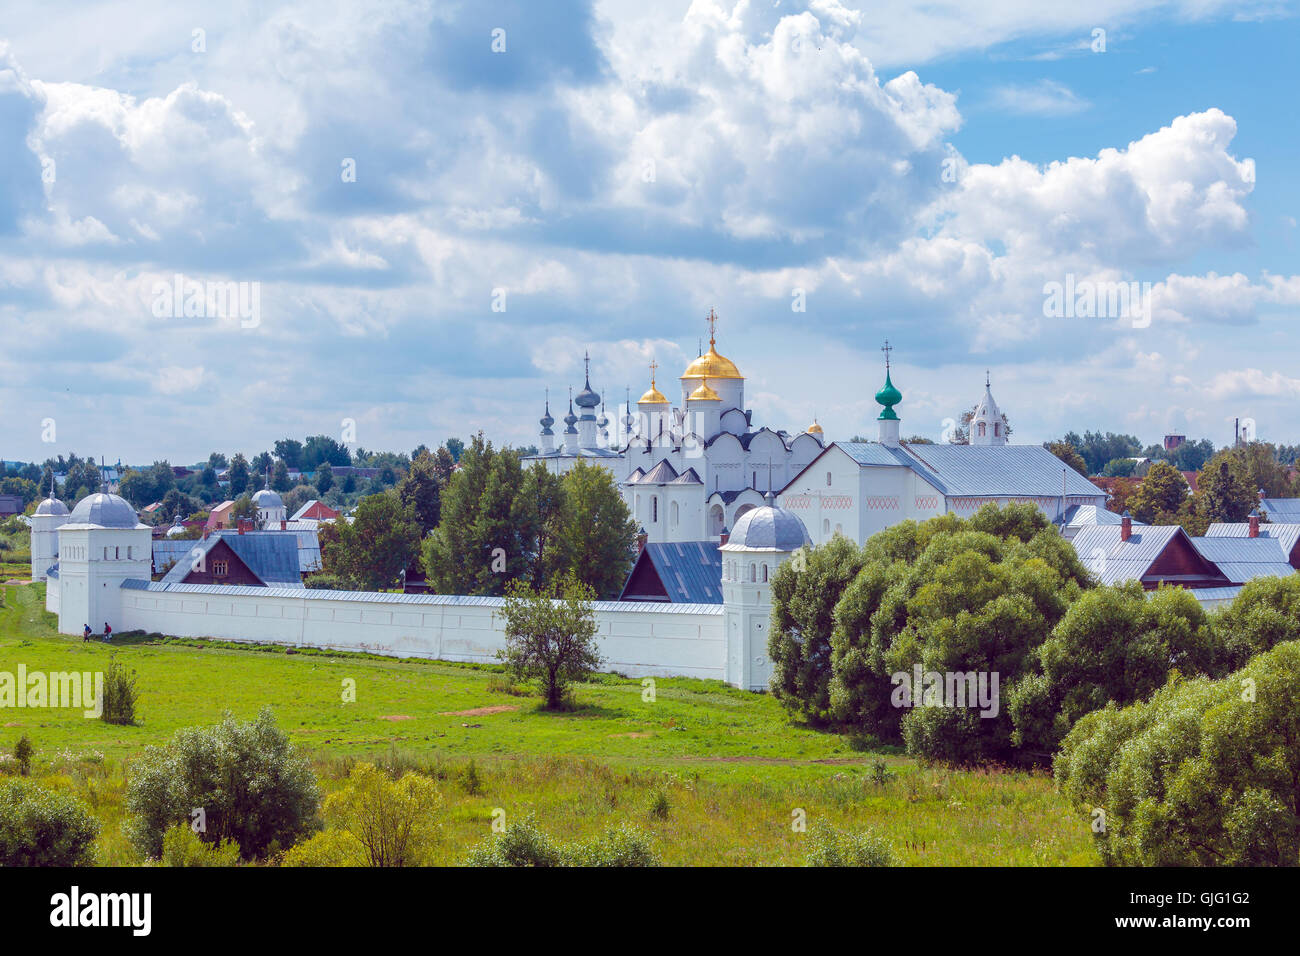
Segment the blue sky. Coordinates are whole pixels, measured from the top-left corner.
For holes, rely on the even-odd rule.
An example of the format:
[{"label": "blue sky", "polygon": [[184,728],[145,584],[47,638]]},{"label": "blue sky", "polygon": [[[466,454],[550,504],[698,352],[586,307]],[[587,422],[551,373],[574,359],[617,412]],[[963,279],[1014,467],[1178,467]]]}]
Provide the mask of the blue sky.
[{"label": "blue sky", "polygon": [[[1080,11],[1019,2],[850,3],[845,0],[516,3],[233,4],[220,9],[161,2],[8,5],[0,33],[0,359],[0,456],[23,459],[70,451],[113,459],[194,461],[212,450],[258,452],[283,435],[336,434],[349,419],[363,447],[404,449],[481,429],[500,442],[535,442],[543,392],[580,384],[584,349],[593,355],[593,384],[613,401],[644,390],[652,357],[664,388],[693,355],[710,307],[719,312],[719,348],[744,371],[756,421],[798,432],[817,417],[831,439],[873,432],[882,339],[893,341],[904,433],[934,438],[980,396],[985,368],[1020,441],[1041,441],[1071,429],[1122,429],[1154,442],[1167,430],[1229,442],[1234,417],[1252,418],[1262,439],[1299,442],[1300,353],[1292,327],[1300,315],[1300,135],[1295,4],[1101,0]],[[1069,279],[1081,283],[1150,282],[1149,316],[1046,317],[1044,285]],[[206,291],[233,282],[258,291],[257,315],[175,315],[158,300],[177,274]]]}]

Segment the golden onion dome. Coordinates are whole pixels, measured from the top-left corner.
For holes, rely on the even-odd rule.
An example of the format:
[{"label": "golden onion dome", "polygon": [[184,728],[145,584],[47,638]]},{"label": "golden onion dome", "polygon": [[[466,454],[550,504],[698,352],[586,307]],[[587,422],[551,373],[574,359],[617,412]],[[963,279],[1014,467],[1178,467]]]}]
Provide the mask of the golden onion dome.
[{"label": "golden onion dome", "polygon": [[688,400],[695,401],[703,400],[708,401],[721,401],[720,396],[704,381],[688,395]]},{"label": "golden onion dome", "polygon": [[681,377],[685,379],[742,379],[743,377],[733,362],[717,352],[712,342],[709,349],[705,354],[698,357],[688,366]]},{"label": "golden onion dome", "polygon": [[637,402],[640,404],[668,404],[668,400],[655,386],[652,382],[651,388],[644,393]]},{"label": "golden onion dome", "polygon": [[807,428],[807,432],[820,435],[824,433],[822,428],[814,419],[814,423]]}]

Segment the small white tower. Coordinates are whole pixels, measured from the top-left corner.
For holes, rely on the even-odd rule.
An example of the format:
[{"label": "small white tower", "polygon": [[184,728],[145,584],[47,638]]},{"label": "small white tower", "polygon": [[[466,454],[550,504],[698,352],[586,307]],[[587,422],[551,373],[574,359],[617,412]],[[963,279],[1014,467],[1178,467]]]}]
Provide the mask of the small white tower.
[{"label": "small white tower", "polygon": [[578,443],[581,448],[588,449],[597,447],[598,425],[595,410],[600,404],[600,396],[591,389],[589,378],[590,355],[584,355],[585,369],[584,386],[573,400],[582,411],[577,421],[578,429]]},{"label": "small white tower", "polygon": [[47,581],[47,571],[58,561],[58,528],[67,523],[69,519],[69,512],[65,504],[55,496],[53,478],[49,496],[38,505],[31,519],[30,546],[31,562],[31,579],[35,581]]},{"label": "small white tower", "polygon": [[253,495],[252,501],[257,511],[259,526],[264,529],[277,529],[280,522],[287,519],[287,511],[279,494],[266,487]]},{"label": "small white tower", "polygon": [[106,622],[118,630],[122,629],[120,588],[123,581],[130,579],[149,581],[152,567],[152,529],[138,521],[135,511],[125,499],[113,494],[97,493],[88,496],[78,503],[58,532],[59,571],[58,602],[59,632],[79,635],[88,624],[95,633],[101,633]]},{"label": "small white tower", "polygon": [[727,542],[722,545],[722,581],[726,651],[725,681],[735,686],[751,690],[766,690],[772,674],[772,666],[767,654],[771,609],[771,581],[778,567],[800,549],[811,546],[811,539],[801,520],[792,512],[776,507],[770,492],[767,505],[748,511],[739,518]]},{"label": "small white tower", "polygon": [[1006,445],[1008,440],[1006,433],[1006,426],[1001,413],[991,393],[990,380],[986,371],[986,385],[985,392],[976,408],[969,427],[969,441],[971,445]]}]

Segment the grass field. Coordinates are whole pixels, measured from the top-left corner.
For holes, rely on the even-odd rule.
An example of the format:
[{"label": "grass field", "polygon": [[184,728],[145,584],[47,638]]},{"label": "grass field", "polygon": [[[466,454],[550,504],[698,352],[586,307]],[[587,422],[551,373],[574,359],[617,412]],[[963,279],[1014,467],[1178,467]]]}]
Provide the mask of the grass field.
[{"label": "grass field", "polygon": [[[113,655],[137,672],[141,694],[135,727],[113,726],[71,710],[0,710],[0,747],[7,754],[22,733],[37,747],[35,775],[87,799],[105,826],[98,849],[103,863],[135,863],[121,834],[122,798],[132,756],[182,727],[213,723],[227,710],[244,720],[269,703],[293,741],[308,750],[327,791],[360,759],[429,774],[439,781],[446,803],[440,862],[453,863],[488,835],[493,809],[534,814],[541,827],[564,840],[593,836],[610,823],[631,820],[649,833],[665,863],[735,865],[802,863],[806,836],[790,826],[796,810],[806,814],[808,825],[869,826],[889,841],[905,864],[1095,865],[1087,823],[1070,812],[1045,774],[953,771],[922,767],[886,747],[792,724],[773,699],[709,681],[660,678],[649,701],[641,681],[604,675],[577,687],[575,710],[545,713],[532,689],[512,687],[495,668],[187,641],[90,643],[57,634],[43,607],[43,585],[6,586],[0,616],[0,671],[99,671]],[[671,806],[666,819],[652,817],[647,808],[661,791]],[[343,700],[353,681],[356,701]]]}]

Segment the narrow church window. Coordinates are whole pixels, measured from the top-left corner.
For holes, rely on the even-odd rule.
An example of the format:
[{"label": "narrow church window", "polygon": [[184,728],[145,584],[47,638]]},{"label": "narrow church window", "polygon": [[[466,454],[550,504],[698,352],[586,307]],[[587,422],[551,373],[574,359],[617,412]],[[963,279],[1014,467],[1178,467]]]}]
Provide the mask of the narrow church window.
[{"label": "narrow church window", "polygon": [[750,569],[750,581],[755,583],[756,579],[756,565],[751,562]]},{"label": "narrow church window", "polygon": [[768,581],[768,566],[765,562],[762,566],[761,575],[761,581],[765,583]]},{"label": "narrow church window", "polygon": [[826,474],[826,486],[831,488],[832,482],[832,474],[829,470]]},{"label": "narrow church window", "polygon": [[120,560],[121,555],[120,554],[120,547],[114,547],[114,558]]},{"label": "narrow church window", "polygon": [[1000,423],[994,423],[994,436],[996,437],[1000,436]]},{"label": "narrow church window", "polygon": [[978,433],[980,437],[985,437],[986,433],[986,425],[984,422],[980,422],[978,426]]},{"label": "narrow church window", "polygon": [[652,513],[651,518],[652,522],[657,522],[657,496],[652,496],[651,501],[651,511]]}]

